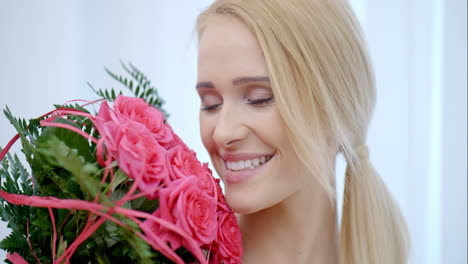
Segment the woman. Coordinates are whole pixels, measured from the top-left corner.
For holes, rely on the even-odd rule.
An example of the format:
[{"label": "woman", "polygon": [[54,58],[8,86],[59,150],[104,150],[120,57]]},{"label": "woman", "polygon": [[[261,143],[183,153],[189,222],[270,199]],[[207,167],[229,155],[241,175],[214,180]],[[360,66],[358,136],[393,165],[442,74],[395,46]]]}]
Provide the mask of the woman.
[{"label": "woman", "polygon": [[[406,226],[397,205],[369,161],[366,140],[367,129],[375,105],[375,90],[372,70],[360,29],[348,3],[342,0],[221,0],[211,5],[198,19],[199,46],[199,64],[197,90],[201,99],[200,123],[202,140],[209,153],[216,170],[225,183],[226,198],[231,208],[239,214],[239,222],[243,235],[244,263],[350,263],[354,264],[395,263],[406,263],[408,243]],[[337,221],[335,182],[335,160],[340,152],[347,160],[346,179],[341,228],[340,232]]]}]

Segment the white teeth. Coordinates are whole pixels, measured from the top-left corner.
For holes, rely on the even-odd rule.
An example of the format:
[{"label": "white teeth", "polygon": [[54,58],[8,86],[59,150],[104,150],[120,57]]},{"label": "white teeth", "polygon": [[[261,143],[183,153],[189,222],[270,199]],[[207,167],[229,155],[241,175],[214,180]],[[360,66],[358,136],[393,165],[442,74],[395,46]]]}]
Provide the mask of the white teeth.
[{"label": "white teeth", "polygon": [[264,156],[262,157],[250,160],[238,161],[226,161],[226,167],[230,170],[237,171],[247,169],[254,168],[270,160],[272,156]]},{"label": "white teeth", "polygon": [[260,165],[260,159],[256,158],[257,159],[253,159],[252,162],[252,166],[255,167]]}]

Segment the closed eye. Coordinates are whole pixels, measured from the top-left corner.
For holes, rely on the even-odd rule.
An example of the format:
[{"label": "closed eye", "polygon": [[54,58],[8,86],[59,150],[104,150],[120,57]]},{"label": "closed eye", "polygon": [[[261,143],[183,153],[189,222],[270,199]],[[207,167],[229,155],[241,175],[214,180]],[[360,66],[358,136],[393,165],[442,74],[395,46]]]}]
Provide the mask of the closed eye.
[{"label": "closed eye", "polygon": [[274,102],[274,97],[268,97],[270,98],[254,99],[248,99],[248,104],[252,105],[253,106],[265,106],[270,104]]},{"label": "closed eye", "polygon": [[214,104],[216,105],[204,106],[200,109],[203,111],[209,111],[214,110],[220,106],[222,105],[220,104]]},{"label": "closed eye", "polygon": [[204,111],[210,111],[215,109],[222,105],[223,100],[222,99],[218,94],[210,92],[210,93],[201,94],[200,98],[201,100],[202,106],[201,110]]}]

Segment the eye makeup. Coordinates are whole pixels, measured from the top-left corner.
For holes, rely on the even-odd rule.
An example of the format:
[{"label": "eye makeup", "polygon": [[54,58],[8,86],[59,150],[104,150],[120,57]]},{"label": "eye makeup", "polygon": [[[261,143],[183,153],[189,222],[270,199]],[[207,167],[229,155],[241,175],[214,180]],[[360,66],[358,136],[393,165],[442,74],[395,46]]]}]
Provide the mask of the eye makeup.
[{"label": "eye makeup", "polygon": [[200,96],[202,106],[201,110],[206,111],[213,110],[215,109],[222,104],[222,98],[221,98],[217,95],[212,93],[208,93]]},{"label": "eye makeup", "polygon": [[245,97],[249,105],[256,106],[265,106],[270,104],[274,102],[274,96],[272,91],[271,88],[264,87],[260,86],[260,87],[253,86],[248,88],[247,89]]},{"label": "eye makeup", "polygon": [[[238,94],[243,103],[253,107],[264,107],[274,103],[274,95],[269,85],[267,77],[263,78],[247,78],[237,79],[234,87],[231,87],[238,91]],[[225,99],[217,90],[212,82],[199,82],[196,87],[199,93],[202,105],[201,110],[204,111],[212,111],[217,109],[222,106]],[[240,86],[235,88],[235,86]]]}]

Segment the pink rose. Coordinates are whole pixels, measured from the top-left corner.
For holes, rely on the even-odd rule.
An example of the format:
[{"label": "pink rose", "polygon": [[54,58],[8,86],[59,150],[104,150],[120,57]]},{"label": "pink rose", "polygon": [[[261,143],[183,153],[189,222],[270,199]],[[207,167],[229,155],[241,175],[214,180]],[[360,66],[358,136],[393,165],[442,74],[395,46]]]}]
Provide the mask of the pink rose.
[{"label": "pink rose", "polygon": [[[178,145],[182,147],[187,150],[191,150],[190,149],[182,140],[177,134],[173,133],[174,141],[174,145]],[[172,131],[172,129],[168,123],[167,125]]]},{"label": "pink rose", "polygon": [[128,177],[135,180],[140,179],[138,187],[140,191],[148,193],[147,197],[155,200],[159,186],[169,180],[165,154],[166,150],[158,144],[146,126],[140,123],[134,122],[128,119],[123,119],[116,113],[104,102],[101,106],[100,110],[95,121],[98,130],[110,156],[117,161],[118,165],[122,171],[126,173]]},{"label": "pink rose", "polygon": [[115,105],[120,106],[120,112],[116,110],[112,110],[106,102],[103,103],[95,120],[96,127],[100,134],[106,148],[111,157],[116,160],[120,169],[127,174],[128,177],[138,182],[138,188],[141,192],[145,192],[148,199],[153,199],[157,198],[157,192],[161,185],[166,185],[169,180],[169,172],[167,168],[166,155],[166,149],[159,144],[154,134],[143,121],[149,121],[141,117],[146,113],[152,109],[158,113],[160,112],[145,104],[143,100],[127,100],[127,97],[119,96],[116,101]]},{"label": "pink rose", "polygon": [[[205,191],[199,188],[197,176],[188,176],[169,183],[168,187],[160,190],[159,197],[159,202],[160,206],[157,210],[159,217],[176,225],[184,231],[195,240],[199,248],[204,244],[209,244],[216,238],[217,224],[216,201],[213,197],[209,196]],[[168,242],[170,242],[172,248],[177,249],[181,244],[185,246],[184,241],[176,237],[168,235]]]},{"label": "pink rose", "polygon": [[211,254],[209,260],[209,264],[221,264],[222,262],[217,251],[212,249],[211,252]]},{"label": "pink rose", "polygon": [[219,225],[217,237],[216,242],[218,250],[218,257],[222,260],[224,264],[237,264],[241,263],[241,257],[243,253],[241,235],[240,229],[237,222],[236,218],[232,212],[220,211],[219,214]]},{"label": "pink rose", "polygon": [[214,196],[215,183],[207,164],[201,164],[196,157],[196,153],[193,151],[182,146],[178,145],[178,146],[168,150],[167,155],[168,165],[170,172],[170,176],[171,180],[175,180],[186,177],[192,175],[196,176],[199,180],[198,183],[200,188],[201,188],[205,191],[212,196]]},{"label": "pink rose", "polygon": [[162,113],[155,108],[147,104],[143,99],[139,98],[128,97],[120,95],[115,99],[114,106],[115,111],[119,116],[127,118],[131,120],[142,124],[146,126],[153,135],[160,145],[164,146],[167,149],[175,145],[174,140],[173,131],[168,125],[164,123],[164,117]]},{"label": "pink rose", "polygon": [[155,199],[157,196],[157,192],[161,185],[167,184],[169,180],[169,173],[166,162],[166,151],[151,135],[147,128],[142,124],[134,122],[129,122],[121,126],[121,137],[118,151],[117,162],[120,169],[125,172],[128,176],[136,181],[139,179],[138,189],[142,192],[147,193],[146,197],[149,199]]},{"label": "pink rose", "polygon": [[196,158],[196,153],[190,150],[186,150],[180,146],[176,146],[168,150],[167,155],[168,163],[171,172],[170,176],[172,180],[176,180],[191,175],[195,175],[198,173],[203,172],[203,169],[200,163]]},{"label": "pink rose", "polygon": [[231,212],[231,210],[227,204],[227,202],[221,188],[220,183],[220,179],[215,179],[214,178],[217,197],[218,204],[217,202],[218,207],[218,211],[224,211]]},{"label": "pink rose", "polygon": [[98,131],[101,136],[101,140],[103,140],[107,149],[111,155],[117,153],[118,147],[122,135],[120,130],[121,124],[120,120],[115,114],[113,110],[108,106],[107,102],[103,102],[100,107],[98,114],[95,120],[95,124]]}]

